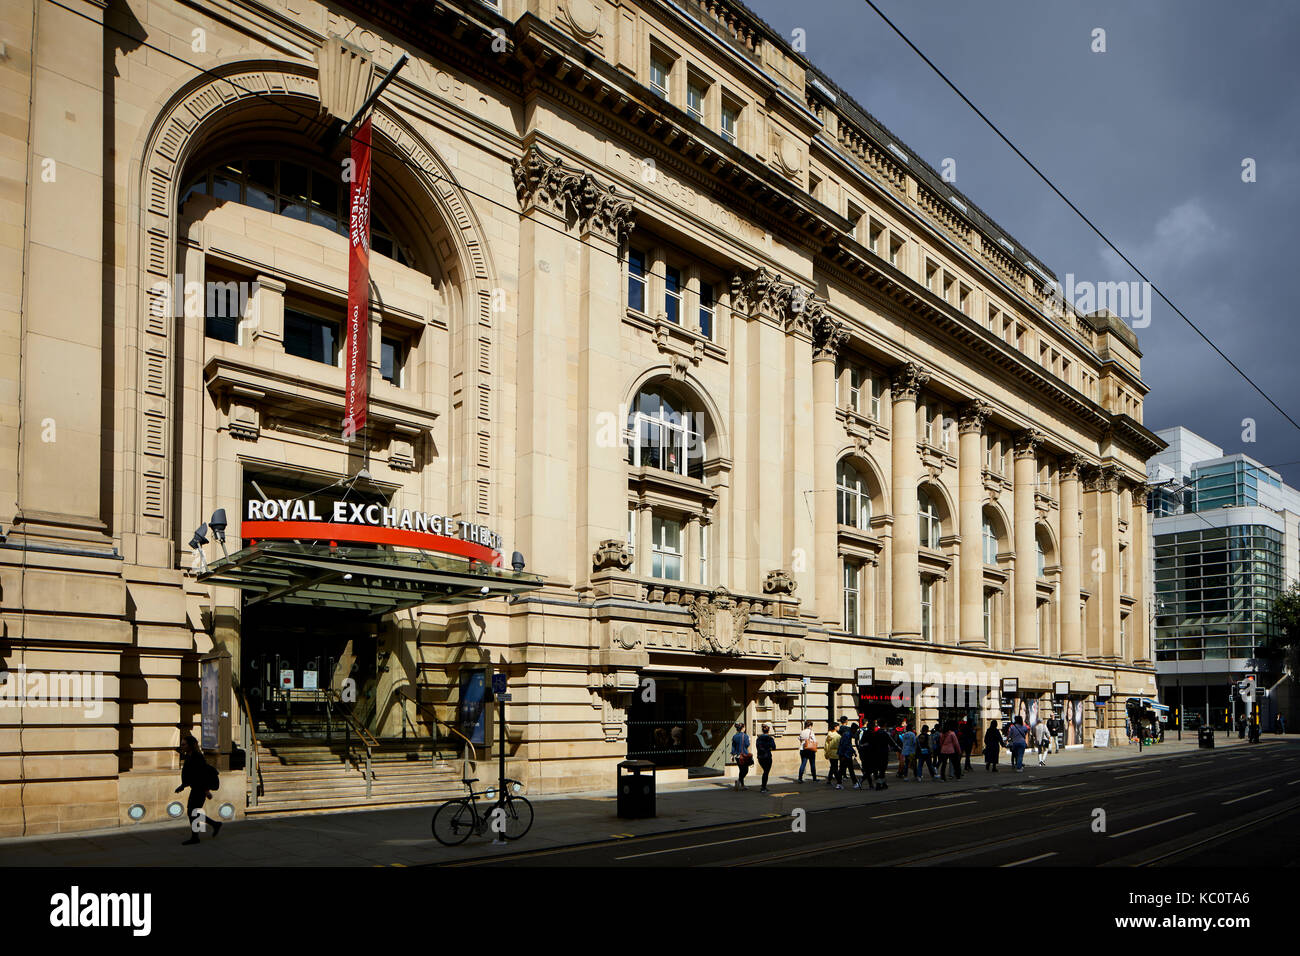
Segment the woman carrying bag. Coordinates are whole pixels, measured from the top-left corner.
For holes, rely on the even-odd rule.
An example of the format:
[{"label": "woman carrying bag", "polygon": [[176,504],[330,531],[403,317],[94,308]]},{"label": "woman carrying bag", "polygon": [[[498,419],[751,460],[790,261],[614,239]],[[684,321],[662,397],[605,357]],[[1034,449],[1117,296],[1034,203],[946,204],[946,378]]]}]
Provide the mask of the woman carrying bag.
[{"label": "woman carrying bag", "polygon": [[732,741],[731,754],[735,761],[738,768],[738,777],[734,786],[736,790],[746,790],[744,779],[753,760],[750,750],[751,738],[745,731],[742,723],[735,723],[736,732],[733,736]]}]

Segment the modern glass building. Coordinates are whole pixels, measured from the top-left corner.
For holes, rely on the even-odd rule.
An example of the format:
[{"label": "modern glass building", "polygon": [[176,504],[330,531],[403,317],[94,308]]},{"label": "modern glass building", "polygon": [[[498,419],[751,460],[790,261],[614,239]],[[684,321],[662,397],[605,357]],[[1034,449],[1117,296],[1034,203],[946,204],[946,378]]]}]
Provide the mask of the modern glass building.
[{"label": "modern glass building", "polygon": [[[1231,723],[1234,711],[1229,685],[1256,670],[1257,649],[1277,631],[1269,616],[1273,602],[1297,575],[1297,521],[1300,510],[1300,493],[1284,484],[1278,474],[1244,455],[1222,456],[1222,450],[1181,427],[1157,433],[1171,443],[1166,451],[1151,460],[1148,471],[1153,484],[1148,503],[1153,519],[1153,622],[1158,685],[1166,703],[1182,703],[1185,715],[1198,715],[1219,727]],[[1278,686],[1277,699],[1289,700],[1290,686]],[[1238,699],[1234,712],[1241,714],[1242,704]],[[1266,705],[1269,720],[1275,702]]]}]

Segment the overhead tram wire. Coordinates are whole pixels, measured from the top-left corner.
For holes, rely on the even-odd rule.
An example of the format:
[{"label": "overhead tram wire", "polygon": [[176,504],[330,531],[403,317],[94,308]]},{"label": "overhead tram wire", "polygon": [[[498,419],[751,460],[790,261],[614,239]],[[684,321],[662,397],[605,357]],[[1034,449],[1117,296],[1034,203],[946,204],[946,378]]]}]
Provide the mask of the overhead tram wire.
[{"label": "overhead tram wire", "polygon": [[1087,215],[1058,188],[1052,180],[1018,148],[986,114],[978,108],[946,74],[871,0],[863,1],[925,62],[962,101],[966,103],[1001,140],[1117,255],[1181,318],[1262,397],[1291,424],[1300,430],[1300,423],[1288,413],[1275,401],[1243,370],[1153,282],[1100,229]]}]

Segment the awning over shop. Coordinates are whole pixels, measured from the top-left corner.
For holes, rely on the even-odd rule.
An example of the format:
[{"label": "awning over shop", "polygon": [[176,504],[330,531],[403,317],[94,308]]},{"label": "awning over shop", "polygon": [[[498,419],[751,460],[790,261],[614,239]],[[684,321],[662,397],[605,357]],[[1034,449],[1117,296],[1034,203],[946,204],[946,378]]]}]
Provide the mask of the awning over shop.
[{"label": "awning over shop", "polygon": [[212,563],[197,579],[202,583],[239,589],[247,593],[246,606],[269,603],[357,610],[377,615],[426,604],[456,604],[495,598],[539,588],[543,584],[539,576],[497,568],[487,564],[428,552],[369,546],[333,546],[323,543],[262,541]]},{"label": "awning over shop", "polygon": [[1130,698],[1130,702],[1135,702],[1140,705],[1159,712],[1169,712],[1170,706],[1160,704],[1157,702],[1145,697],[1138,697],[1136,698]]}]

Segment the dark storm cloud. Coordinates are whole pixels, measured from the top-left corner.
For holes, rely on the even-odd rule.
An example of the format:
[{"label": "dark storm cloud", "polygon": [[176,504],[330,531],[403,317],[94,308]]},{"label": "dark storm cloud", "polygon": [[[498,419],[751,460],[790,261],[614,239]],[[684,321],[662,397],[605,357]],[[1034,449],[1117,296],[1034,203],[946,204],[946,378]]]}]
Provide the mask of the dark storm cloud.
[{"label": "dark storm cloud", "polygon": [[[1300,326],[1295,317],[1294,230],[1300,206],[1300,101],[1297,97],[1300,4],[1288,2],[1236,4],[1166,0],[1162,2],[1053,3],[938,0],[877,0],[879,6],[1163,291],[1292,416],[1300,421]],[[752,9],[789,38],[796,27],[805,30],[809,58],[937,169],[947,157],[956,160],[957,187],[1057,273],[1093,281],[1127,281],[1137,278],[942,82],[865,4],[852,0],[749,0]],[[1153,430],[1181,423],[1223,446],[1227,454],[1242,451],[1279,468],[1290,484],[1300,485],[1300,434],[1158,299],[1149,326],[1138,330],[1149,394],[1143,421]],[[1241,163],[1248,156],[1257,162],[1257,182],[1243,184]],[[1257,421],[1256,443],[1242,443],[1243,418]],[[1091,51],[1096,28],[1105,29],[1106,53]]]}]

